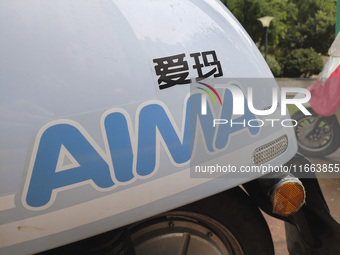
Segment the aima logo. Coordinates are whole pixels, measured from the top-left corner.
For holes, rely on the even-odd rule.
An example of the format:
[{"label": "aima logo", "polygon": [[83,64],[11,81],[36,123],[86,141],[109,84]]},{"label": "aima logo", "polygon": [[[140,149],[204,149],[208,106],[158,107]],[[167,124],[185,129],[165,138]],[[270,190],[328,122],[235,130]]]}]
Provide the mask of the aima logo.
[{"label": "aima logo", "polygon": [[[256,119],[255,114],[246,106],[253,104],[244,97],[241,89],[231,84],[228,89],[224,89],[221,97],[205,83],[203,93],[192,93],[185,98],[181,115],[182,122],[177,123],[171,112],[175,112],[180,109],[174,107],[170,110],[164,102],[156,100],[147,101],[136,108],[136,112],[130,113],[121,108],[115,108],[103,112],[100,120],[97,124],[98,132],[91,135],[80,123],[70,119],[60,119],[49,122],[40,129],[35,140],[24,186],[22,198],[23,205],[27,208],[33,210],[40,210],[45,209],[52,205],[57,198],[57,193],[89,184],[95,191],[102,192],[110,191],[120,186],[131,185],[134,181],[151,177],[161,168],[167,168],[170,172],[191,164],[195,157],[196,146],[203,146],[206,154],[200,153],[197,157],[217,155],[233,145],[232,140],[240,142],[239,138],[243,137],[243,142],[248,143],[252,137],[257,136],[263,123],[262,119]],[[210,93],[216,99],[220,101],[221,109],[217,113],[211,104],[206,105],[206,115],[201,115],[201,109],[202,101],[208,100],[203,96]],[[161,159],[161,155],[167,157],[169,162]],[[212,124],[221,125],[216,129]],[[224,125],[228,120],[232,125]],[[233,114],[240,114],[236,118]]]},{"label": "aima logo", "polygon": [[[216,155],[229,146],[231,139],[235,139],[237,133],[244,131],[244,135],[251,137],[257,135],[260,129],[259,127],[246,127],[238,125],[231,128],[225,125],[216,129],[211,124],[215,118],[232,118],[232,111],[231,106],[232,96],[229,90],[225,90],[223,97],[223,107],[219,113],[215,113],[213,109],[208,106],[206,115],[201,115],[202,93],[195,93],[187,96],[183,104],[181,123],[177,123],[170,110],[163,102],[156,100],[148,101],[138,106],[133,118],[125,109],[115,108],[104,112],[98,125],[101,131],[94,134],[96,139],[78,122],[68,119],[61,119],[52,121],[43,126],[38,133],[33,147],[26,180],[23,191],[22,200],[24,206],[31,210],[40,210],[45,209],[52,205],[57,198],[57,193],[89,184],[96,191],[103,192],[110,191],[121,186],[130,185],[136,180],[149,178],[161,168],[174,171],[189,164],[194,157],[196,145],[205,147],[206,156]],[[244,115],[234,118],[235,122],[244,123],[256,117],[246,109]],[[161,154],[168,158],[169,162],[161,160]]]}]

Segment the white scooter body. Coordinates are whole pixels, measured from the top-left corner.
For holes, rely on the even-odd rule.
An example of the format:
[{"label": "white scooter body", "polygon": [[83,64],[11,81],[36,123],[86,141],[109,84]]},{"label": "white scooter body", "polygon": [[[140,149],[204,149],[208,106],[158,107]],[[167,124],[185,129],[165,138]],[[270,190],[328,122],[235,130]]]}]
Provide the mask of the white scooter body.
[{"label": "white scooter body", "polygon": [[[215,0],[185,1],[174,0],[156,1],[148,0],[128,1],[124,0],[80,1],[30,1],[12,0],[0,2],[0,87],[0,254],[31,254],[96,235],[178,207],[231,188],[263,175],[256,173],[235,178],[191,178],[190,173],[190,158],[178,152],[182,147],[172,147],[173,143],[182,144],[190,139],[185,132],[189,114],[188,101],[197,92],[191,93],[190,87],[201,74],[212,73],[209,77],[214,81],[223,78],[273,79],[271,72],[257,48],[240,24],[220,2]],[[220,162],[240,167],[253,165],[252,158],[255,149],[285,135],[288,140],[288,147],[281,155],[268,161],[273,165],[283,165],[295,155],[297,149],[293,129],[280,126],[269,128],[265,125],[252,135],[247,128],[230,132],[228,144],[216,152]],[[271,86],[256,86],[256,95],[270,95],[255,98],[263,108],[271,105]],[[182,83],[160,90],[172,73],[170,65],[181,66]],[[199,126],[191,137],[197,143],[204,144]],[[198,153],[209,155],[212,151],[203,150]],[[290,118],[279,114],[280,119]],[[198,68],[196,60],[203,66]]]}]

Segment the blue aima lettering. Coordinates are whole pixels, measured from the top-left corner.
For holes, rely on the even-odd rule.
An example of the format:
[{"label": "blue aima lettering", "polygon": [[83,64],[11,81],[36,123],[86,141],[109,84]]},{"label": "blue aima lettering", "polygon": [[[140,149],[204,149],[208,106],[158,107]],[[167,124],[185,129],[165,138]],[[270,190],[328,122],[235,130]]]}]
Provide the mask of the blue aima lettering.
[{"label": "blue aima lettering", "polygon": [[[199,132],[204,140],[207,150],[213,152],[228,145],[229,135],[244,128],[248,128],[251,134],[255,134],[259,131],[259,127],[244,127],[239,125],[231,128],[224,127],[214,128],[212,124],[216,114],[208,106],[206,115],[201,115],[201,94],[193,94],[186,100],[181,131],[177,126],[166,106],[157,102],[150,102],[142,106],[137,114],[138,118],[133,130],[130,118],[127,113],[118,111],[104,113],[102,125],[103,138],[106,145],[104,150],[100,147],[81,125],[73,121],[62,120],[51,122],[41,129],[37,137],[28,174],[23,196],[24,204],[31,209],[43,209],[53,204],[58,191],[82,185],[89,184],[98,190],[103,191],[117,187],[121,184],[132,181],[138,177],[144,178],[156,172],[159,165],[160,146],[162,145],[170,160],[176,166],[182,166],[189,163]],[[224,102],[220,118],[230,118],[232,114],[232,95],[228,89],[224,94]],[[254,119],[254,115],[248,111],[236,121]]]}]

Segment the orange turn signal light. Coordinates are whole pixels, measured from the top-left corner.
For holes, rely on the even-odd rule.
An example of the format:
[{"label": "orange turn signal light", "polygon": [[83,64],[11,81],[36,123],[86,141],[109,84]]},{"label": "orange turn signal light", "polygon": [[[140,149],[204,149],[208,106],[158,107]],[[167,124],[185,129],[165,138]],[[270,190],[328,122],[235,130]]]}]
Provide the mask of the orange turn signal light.
[{"label": "orange turn signal light", "polygon": [[297,179],[285,179],[277,184],[274,189],[272,195],[273,212],[279,215],[284,216],[289,216],[295,213],[302,207],[305,202],[305,190],[301,182]]}]

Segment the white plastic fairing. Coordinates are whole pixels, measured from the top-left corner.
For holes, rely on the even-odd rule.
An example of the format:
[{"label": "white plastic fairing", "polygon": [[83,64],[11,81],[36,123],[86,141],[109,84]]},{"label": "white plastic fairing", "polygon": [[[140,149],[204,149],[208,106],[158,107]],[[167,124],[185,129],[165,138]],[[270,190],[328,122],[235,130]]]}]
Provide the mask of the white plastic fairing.
[{"label": "white plastic fairing", "polygon": [[[253,87],[255,109],[267,109],[271,106],[272,90],[276,83],[257,85],[250,82],[246,85],[239,83],[238,78],[259,79],[271,79],[273,76],[256,46],[231,13],[218,0],[162,0],[101,0],[97,1],[39,0],[31,1],[5,0],[0,2],[0,120],[0,254],[32,254],[96,235],[178,207],[233,187],[257,177],[261,174],[243,175],[238,178],[192,178],[190,172],[193,156],[197,159],[213,156],[222,164],[230,163],[236,166],[251,165],[254,150],[283,136],[287,136],[288,148],[278,156],[269,160],[272,165],[285,164],[295,153],[297,148],[293,129],[268,124],[255,128],[235,128],[221,127],[213,129],[213,121],[203,124],[200,102],[204,91],[196,88],[201,79],[208,78],[214,81],[225,78],[232,80],[239,90],[246,91],[248,87]],[[232,112],[232,104],[226,91],[216,102],[207,94],[206,119]],[[264,117],[248,114],[247,109],[244,114],[248,120]],[[289,118],[274,111],[274,116],[279,120]],[[195,113],[198,118],[190,119]]]}]

